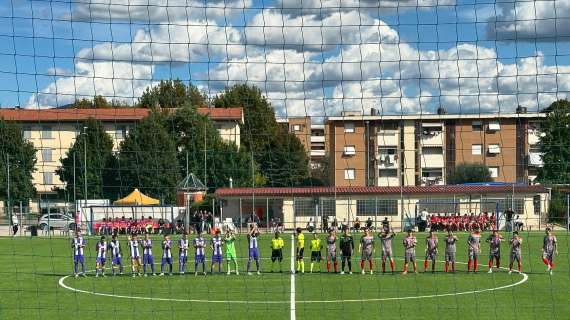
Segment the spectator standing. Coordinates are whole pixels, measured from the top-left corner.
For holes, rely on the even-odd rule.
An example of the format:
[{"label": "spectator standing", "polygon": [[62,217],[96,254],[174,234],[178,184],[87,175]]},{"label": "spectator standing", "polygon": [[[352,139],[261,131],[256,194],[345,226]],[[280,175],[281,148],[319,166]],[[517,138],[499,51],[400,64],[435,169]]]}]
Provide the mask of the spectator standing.
[{"label": "spectator standing", "polygon": [[426,230],[427,226],[427,222],[429,213],[428,214],[427,208],[424,208],[420,213],[419,230],[420,232],[424,232]]},{"label": "spectator standing", "polygon": [[14,213],[12,213],[12,236],[16,236],[19,229],[19,221],[17,215]]},{"label": "spectator standing", "polygon": [[504,213],[506,222],[506,230],[507,232],[511,232],[513,228],[512,222],[513,223],[514,212],[510,206]]}]

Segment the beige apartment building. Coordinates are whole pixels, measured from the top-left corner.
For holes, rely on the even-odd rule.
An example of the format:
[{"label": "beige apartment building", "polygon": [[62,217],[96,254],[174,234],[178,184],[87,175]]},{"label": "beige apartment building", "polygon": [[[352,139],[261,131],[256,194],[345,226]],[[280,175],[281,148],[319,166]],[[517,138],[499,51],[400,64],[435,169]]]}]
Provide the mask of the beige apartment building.
[{"label": "beige apartment building", "polygon": [[519,183],[532,183],[542,162],[538,148],[540,120],[547,115],[538,113],[472,114],[440,114],[395,116],[373,115],[365,115],[350,113],[335,117],[329,117],[326,123],[328,127],[327,144],[331,154],[330,161],[331,172],[335,186],[425,186],[446,184],[447,175],[456,165],[464,163],[482,163],[489,167],[491,175],[496,182]]},{"label": "beige apartment building", "polygon": [[[38,150],[37,155],[37,169],[33,174],[33,180],[41,199],[55,199],[54,187],[63,187],[63,183],[55,173],[56,169],[61,165],[60,159],[64,157],[78,135],[83,129],[83,122],[91,117],[101,121],[106,131],[112,138],[114,142],[114,148],[117,149],[135,123],[148,115],[151,110],[143,108],[78,109],[5,109],[0,109],[0,118],[10,121],[18,122],[22,127],[24,137],[33,143]],[[210,108],[198,108],[199,113],[210,116],[224,141],[240,146],[240,128],[243,123],[243,110],[239,108],[218,109]]]}]

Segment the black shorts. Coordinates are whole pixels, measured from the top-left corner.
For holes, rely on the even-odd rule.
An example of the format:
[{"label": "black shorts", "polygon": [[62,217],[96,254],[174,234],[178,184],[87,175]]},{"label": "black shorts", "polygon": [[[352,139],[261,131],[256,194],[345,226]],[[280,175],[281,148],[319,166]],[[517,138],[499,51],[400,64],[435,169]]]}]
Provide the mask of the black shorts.
[{"label": "black shorts", "polygon": [[271,260],[272,262],[279,261],[281,262],[283,260],[283,256],[282,249],[273,249],[272,251]]},{"label": "black shorts", "polygon": [[311,254],[311,261],[315,261],[320,262],[321,260],[321,252],[319,251],[312,251]]},{"label": "black shorts", "polygon": [[303,259],[304,255],[304,248],[299,248],[301,249],[297,249],[297,259],[299,260]]},{"label": "black shorts", "polygon": [[352,253],[348,252],[341,252],[341,256],[343,260],[350,260],[352,255]]}]

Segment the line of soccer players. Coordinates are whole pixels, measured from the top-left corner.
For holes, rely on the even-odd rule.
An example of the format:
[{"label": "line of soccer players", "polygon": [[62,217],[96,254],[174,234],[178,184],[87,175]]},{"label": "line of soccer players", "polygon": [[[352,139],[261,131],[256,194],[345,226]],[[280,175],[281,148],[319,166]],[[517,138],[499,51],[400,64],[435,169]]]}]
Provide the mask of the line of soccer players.
[{"label": "line of soccer players", "polygon": [[[185,233],[177,242],[178,252],[178,273],[185,274],[190,244],[194,249],[194,271],[197,276],[201,265],[201,273],[206,274],[206,250],[211,249],[210,273],[214,273],[217,264],[217,272],[222,273],[223,247],[225,247],[227,274],[231,274],[233,264],[236,274],[239,274],[235,245],[236,235],[229,229],[222,238],[219,229],[214,236],[208,241],[201,232],[191,243]],[[334,230],[330,230],[326,238],[326,264],[327,272],[338,272],[337,256],[341,259],[341,274],[347,272],[352,274],[352,258],[355,253],[354,238],[346,227],[338,238]],[[127,244],[131,266],[132,277],[141,276],[156,275],[153,248],[153,241],[147,233],[142,240],[135,233],[128,238]],[[113,235],[109,243],[103,235],[96,245],[96,277],[105,275],[106,261],[110,253],[112,275],[123,274],[123,250],[117,235]],[[370,229],[366,229],[360,240],[358,251],[360,255],[360,268],[363,275],[367,269],[371,275],[374,269],[375,238]],[[381,272],[386,272],[387,262],[391,272],[395,272],[395,267],[392,243],[396,235],[393,231],[384,230],[378,235],[381,245]],[[251,276],[254,262],[256,272],[260,275],[259,229],[253,224],[247,234],[248,242],[248,254],[247,271]],[[477,272],[481,250],[481,233],[478,229],[470,233],[467,240],[468,250],[467,271]],[[75,276],[85,276],[85,265],[84,252],[87,242],[78,231],[70,244],[73,250]],[[493,273],[493,265],[500,269],[501,251],[501,243],[506,241],[496,230],[484,240],[489,244],[488,272]],[[402,242],[404,249],[404,264],[402,273],[407,275],[410,263],[417,273],[416,253],[417,239],[412,231],[408,231]],[[556,237],[552,233],[551,229],[547,228],[543,243],[543,261],[547,266],[547,272],[552,273],[554,266],[554,256],[558,254]],[[175,244],[169,235],[164,235],[161,245],[162,253],[160,276],[173,273],[173,251]],[[431,263],[431,271],[435,273],[439,242],[437,235],[432,230],[425,241],[424,273]],[[458,238],[449,230],[444,240],[445,246],[445,272],[456,272],[456,245]],[[522,262],[521,247],[523,240],[515,230],[510,241],[510,253],[509,274],[513,269],[514,262],[517,261],[517,270],[522,273]],[[278,231],[270,244],[272,250],[271,259],[271,272],[275,270],[277,262],[282,273],[283,249],[286,244]],[[309,248],[311,252],[310,272],[312,273],[316,264],[320,273],[321,253],[324,247],[317,233],[313,233]],[[305,273],[304,257],[305,237],[302,229],[298,228],[296,232],[296,272]]]}]

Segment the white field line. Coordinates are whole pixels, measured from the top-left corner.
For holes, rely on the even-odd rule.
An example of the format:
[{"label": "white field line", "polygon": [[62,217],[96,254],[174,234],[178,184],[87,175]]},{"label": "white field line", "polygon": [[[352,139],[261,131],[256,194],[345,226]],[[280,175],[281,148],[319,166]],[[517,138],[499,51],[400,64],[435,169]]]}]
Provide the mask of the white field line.
[{"label": "white field line", "polygon": [[291,320],[295,320],[296,318],[296,308],[295,285],[295,243],[294,234],[292,234],[291,237],[291,273],[290,296],[290,318]]},{"label": "white field line", "polygon": [[[280,300],[281,301],[271,300],[260,301],[250,300],[215,300],[193,299],[166,298],[154,297],[134,296],[104,293],[79,289],[71,287],[65,284],[65,280],[70,277],[70,275],[59,278],[58,284],[63,288],[72,292],[88,294],[98,296],[128,299],[152,301],[194,302],[203,303],[244,304],[290,304],[291,315],[291,319],[296,319],[295,279],[294,276],[295,272],[294,263],[294,247],[292,244],[291,283],[291,297],[290,301]],[[475,294],[502,290],[518,286],[528,281],[528,275],[524,273],[520,273],[513,271],[523,277],[519,282],[497,287],[467,291],[415,296],[393,297],[382,298],[354,299],[320,300],[306,300],[300,301],[300,303],[313,304],[338,303],[346,302],[350,303],[355,302],[370,302],[406,300],[425,299],[454,296]],[[467,264],[463,262],[456,262],[459,264]],[[501,267],[500,269],[508,270],[507,268]]]}]

